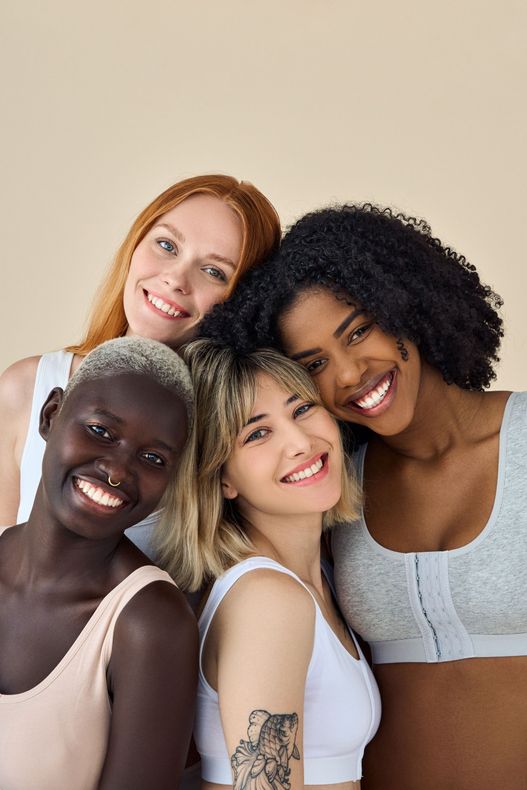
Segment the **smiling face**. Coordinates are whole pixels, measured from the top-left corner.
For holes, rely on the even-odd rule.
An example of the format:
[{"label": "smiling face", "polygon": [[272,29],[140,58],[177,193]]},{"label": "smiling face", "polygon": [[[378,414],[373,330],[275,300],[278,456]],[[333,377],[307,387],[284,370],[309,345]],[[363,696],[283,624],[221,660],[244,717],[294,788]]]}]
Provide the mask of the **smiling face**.
[{"label": "smiling face", "polygon": [[238,436],[233,451],[223,470],[222,483],[224,497],[236,500],[238,509],[253,524],[256,514],[289,515],[324,513],[338,503],[341,493],[342,454],[338,426],[325,409],[283,390],[279,384],[268,375],[260,374],[257,380],[257,393],[251,417]]},{"label": "smiling face", "polygon": [[240,219],[226,203],[211,195],[199,194],[190,197],[162,216],[137,246],[133,254],[123,296],[125,314],[129,325],[127,334],[144,336],[177,347],[192,338],[198,324],[211,307],[225,298],[239,262],[242,244],[242,227]]},{"label": "smiling face", "polygon": [[305,367],[314,379],[326,408],[339,419],[364,425],[380,435],[390,436],[400,433],[408,427],[414,416],[421,378],[421,360],[416,346],[405,339],[403,350],[407,359],[403,360],[397,339],[384,333],[378,326],[372,316],[348,299],[340,298],[327,289],[306,291],[300,295],[280,321],[280,332],[286,353]]},{"label": "smiling face", "polygon": [[177,394],[145,375],[135,373],[110,376],[87,381],[75,387],[60,410],[61,390],[53,390],[42,411],[41,432],[47,442],[42,476],[45,501],[55,519],[74,533],[94,539],[119,536],[129,527],[143,519],[156,508],[174,471],[186,440],[187,418],[185,405]]}]

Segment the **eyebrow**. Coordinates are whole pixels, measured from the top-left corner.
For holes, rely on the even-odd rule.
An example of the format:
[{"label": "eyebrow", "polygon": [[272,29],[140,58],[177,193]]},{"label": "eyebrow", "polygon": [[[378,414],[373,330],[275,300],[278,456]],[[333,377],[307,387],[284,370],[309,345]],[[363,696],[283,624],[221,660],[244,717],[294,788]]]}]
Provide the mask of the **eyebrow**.
[{"label": "eyebrow", "polygon": [[[361,308],[356,308],[342,321],[333,333],[333,336],[338,339],[357,316],[365,313],[366,311]],[[297,361],[310,356],[321,352],[323,350],[319,347],[316,347],[291,355],[291,360]]]},{"label": "eyebrow", "polygon": [[[125,420],[119,417],[112,412],[102,408],[95,408],[93,414],[111,420],[120,425],[125,424]],[[161,447],[170,452],[171,453],[175,453],[175,448],[168,444],[164,441],[160,439],[152,439],[151,445],[157,447]]]},{"label": "eyebrow", "polygon": [[[268,414],[261,414],[250,417],[246,424],[243,426],[244,428],[265,418],[269,416]],[[284,407],[286,407],[295,401],[299,399],[299,396],[296,394],[290,396],[284,403]]]},{"label": "eyebrow", "polygon": [[[185,243],[186,238],[174,225],[164,222],[156,225],[155,228],[165,228],[171,232],[181,243]],[[213,252],[205,255],[205,259],[210,259],[228,265],[234,269],[236,265],[231,259]]]},{"label": "eyebrow", "polygon": [[123,424],[124,420],[113,413],[105,409],[101,408],[94,408],[94,414],[111,420],[119,424]]}]

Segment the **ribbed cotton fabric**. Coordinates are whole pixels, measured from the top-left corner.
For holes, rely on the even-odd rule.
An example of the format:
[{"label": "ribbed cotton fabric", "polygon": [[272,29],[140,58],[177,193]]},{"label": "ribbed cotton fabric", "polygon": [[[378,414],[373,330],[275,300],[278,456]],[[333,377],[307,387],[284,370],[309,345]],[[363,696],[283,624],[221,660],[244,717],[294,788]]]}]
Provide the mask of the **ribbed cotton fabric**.
[{"label": "ribbed cotton fabric", "polygon": [[[512,393],[507,401],[500,433],[498,479],[493,510],[486,525],[478,536],[465,546],[449,551],[401,553],[386,549],[374,540],[368,531],[363,512],[355,523],[335,527],[332,540],[337,594],[340,606],[348,622],[370,645],[374,663],[417,662],[435,663],[477,657],[527,655],[527,393]],[[358,477],[362,483],[365,452],[368,448],[364,444],[354,456]]]},{"label": "ribbed cotton fabric", "polygon": [[124,606],[145,586],[157,580],[175,584],[167,573],[154,566],[143,566],[131,573],[104,598],[78,637],[54,670],[32,689],[16,694],[0,694],[0,789],[5,790],[96,790],[106,753],[111,719],[111,704],[108,696],[106,672],[111,656],[115,625]]}]

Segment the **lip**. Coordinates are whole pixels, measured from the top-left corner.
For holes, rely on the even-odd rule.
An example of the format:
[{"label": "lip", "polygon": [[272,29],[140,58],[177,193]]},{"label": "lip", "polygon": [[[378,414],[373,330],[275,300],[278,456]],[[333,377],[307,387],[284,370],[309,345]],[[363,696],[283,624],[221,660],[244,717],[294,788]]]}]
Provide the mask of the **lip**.
[{"label": "lip", "polygon": [[[385,412],[389,408],[393,401],[397,390],[398,376],[398,372],[396,367],[372,379],[363,387],[352,395],[343,405],[345,409],[353,412],[367,418],[373,418],[378,416]],[[354,402],[362,397],[376,388],[381,381],[386,378],[388,374],[392,374],[392,380],[388,390],[383,399],[377,406],[367,409],[357,406]]]},{"label": "lip", "polygon": [[[191,317],[189,312],[183,307],[174,301],[162,294],[151,290],[143,288],[143,293],[144,301],[147,307],[158,316],[165,319],[165,320],[172,321],[184,320]],[[148,295],[158,298],[179,312],[183,313],[183,315],[173,316],[165,313],[154,305],[148,300]]]},{"label": "lip", "polygon": [[[302,487],[317,483],[327,476],[329,469],[329,457],[327,452],[322,453],[318,453],[309,460],[299,465],[285,474],[280,480],[280,484],[290,487]],[[303,479],[296,481],[285,481],[285,478],[299,472],[304,470],[321,459],[323,460],[323,467],[316,473]]]},{"label": "lip", "polygon": [[[122,491],[116,492],[115,488],[111,488],[100,479],[84,475],[73,475],[71,479],[71,484],[76,500],[81,503],[84,508],[87,508],[96,514],[106,516],[120,512],[130,501],[129,497]],[[121,499],[122,503],[115,507],[110,507],[96,502],[88,497],[76,484],[75,480],[82,480],[102,490],[110,496]]]}]

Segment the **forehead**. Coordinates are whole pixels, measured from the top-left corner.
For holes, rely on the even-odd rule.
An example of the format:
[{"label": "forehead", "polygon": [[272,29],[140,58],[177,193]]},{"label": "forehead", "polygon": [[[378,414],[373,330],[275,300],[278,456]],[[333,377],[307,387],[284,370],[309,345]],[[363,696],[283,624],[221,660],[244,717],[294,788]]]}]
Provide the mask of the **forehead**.
[{"label": "forehead", "polygon": [[162,385],[148,376],[136,373],[121,373],[92,379],[79,383],[67,398],[63,411],[65,417],[74,417],[76,413],[88,414],[98,412],[111,414],[124,425],[140,425],[142,431],[162,432],[173,435],[186,430],[187,424],[186,406],[178,393]]},{"label": "forehead", "polygon": [[207,247],[212,247],[211,252],[218,252],[226,256],[239,254],[242,234],[242,224],[240,219],[233,209],[226,203],[213,195],[203,194],[196,194],[189,197],[159,218],[156,224],[168,223],[174,225],[175,229],[187,240],[200,241]]},{"label": "forehead", "polygon": [[345,317],[354,311],[360,309],[358,302],[348,295],[343,293],[335,293],[327,288],[318,290],[310,289],[299,294],[288,309],[279,320],[279,326],[282,337],[287,343],[293,341],[300,342],[304,339],[315,337],[323,331],[335,331]]}]

